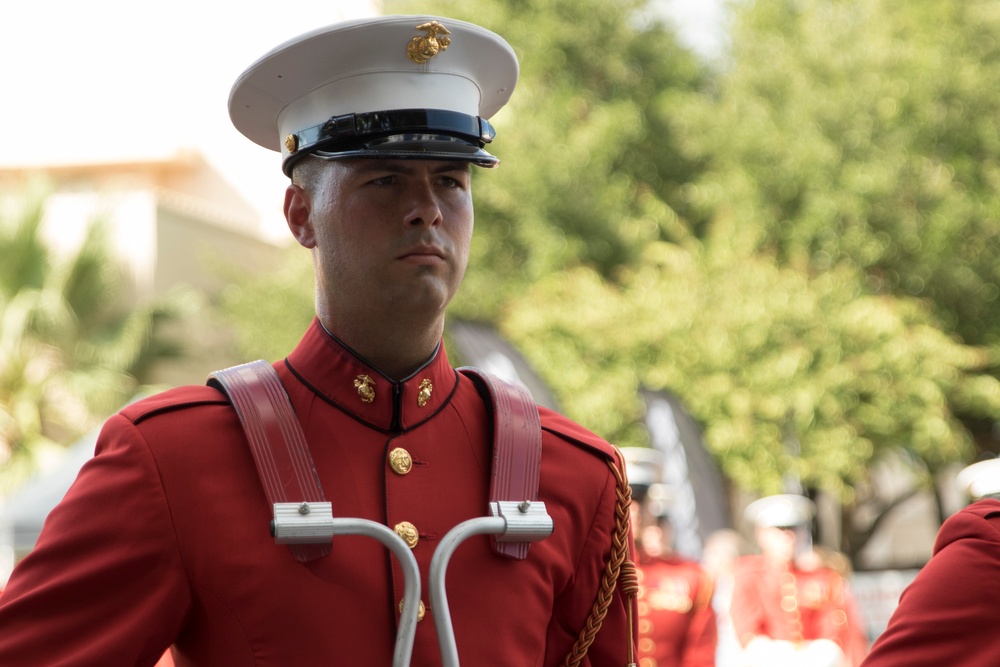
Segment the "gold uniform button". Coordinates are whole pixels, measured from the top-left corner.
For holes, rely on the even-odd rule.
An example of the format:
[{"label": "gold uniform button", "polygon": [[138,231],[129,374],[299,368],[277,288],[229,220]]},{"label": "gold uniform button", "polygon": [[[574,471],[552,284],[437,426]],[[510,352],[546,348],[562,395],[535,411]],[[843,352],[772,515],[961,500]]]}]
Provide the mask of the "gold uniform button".
[{"label": "gold uniform button", "polygon": [[[424,604],[422,600],[418,602],[417,621],[423,620],[426,612]],[[398,606],[399,612],[402,613],[404,605],[404,599],[401,599]]]},{"label": "gold uniform button", "polygon": [[393,471],[400,475],[406,475],[412,470],[412,457],[405,449],[397,447],[390,451],[388,456],[390,465]]},{"label": "gold uniform button", "polygon": [[394,525],[394,532],[401,537],[408,547],[411,549],[415,548],[419,540],[419,535],[417,529],[411,522],[403,521]]}]

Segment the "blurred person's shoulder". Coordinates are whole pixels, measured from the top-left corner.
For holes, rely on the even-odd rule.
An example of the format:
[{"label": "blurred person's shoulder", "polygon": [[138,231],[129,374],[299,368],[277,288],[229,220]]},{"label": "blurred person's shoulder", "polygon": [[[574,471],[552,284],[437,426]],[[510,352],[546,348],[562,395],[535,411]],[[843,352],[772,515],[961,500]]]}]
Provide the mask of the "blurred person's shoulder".
[{"label": "blurred person's shoulder", "polygon": [[1000,543],[1000,500],[993,498],[984,498],[972,503],[947,519],[940,529],[934,548],[934,554],[939,552],[951,544],[963,540],[982,540],[991,542]]}]

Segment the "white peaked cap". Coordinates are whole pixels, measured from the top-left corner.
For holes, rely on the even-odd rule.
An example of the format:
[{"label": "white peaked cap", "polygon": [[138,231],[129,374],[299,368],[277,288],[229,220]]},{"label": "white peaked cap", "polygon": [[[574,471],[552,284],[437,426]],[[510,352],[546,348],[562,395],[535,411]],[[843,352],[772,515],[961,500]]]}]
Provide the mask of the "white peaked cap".
[{"label": "white peaked cap", "polygon": [[396,15],[348,21],[320,28],[285,42],[257,60],[237,79],[229,95],[229,113],[237,130],[264,148],[282,152],[285,173],[297,158],[312,153],[327,157],[397,157],[465,160],[483,166],[494,166],[498,160],[482,149],[493,137],[493,128],[487,121],[509,100],[518,78],[518,62],[512,48],[501,36],[474,24],[441,17]]},{"label": "white peaked cap", "polygon": [[663,481],[666,456],[661,450],[645,447],[622,447],[620,451],[626,466],[626,475],[633,494],[633,502],[646,504],[653,516],[665,517],[675,501],[675,492]]},{"label": "white peaked cap", "polygon": [[660,450],[644,447],[624,447],[619,449],[625,462],[628,481],[631,486],[648,487],[661,481],[664,456]]},{"label": "white peaked cap", "polygon": [[794,527],[807,524],[815,514],[816,509],[814,503],[806,497],[794,494],[782,494],[762,498],[751,503],[745,510],[745,517],[754,524],[761,527]]},{"label": "white peaked cap", "polygon": [[956,479],[958,486],[964,490],[970,498],[977,499],[986,496],[1000,493],[1000,458],[994,458],[975,463],[961,470]]}]

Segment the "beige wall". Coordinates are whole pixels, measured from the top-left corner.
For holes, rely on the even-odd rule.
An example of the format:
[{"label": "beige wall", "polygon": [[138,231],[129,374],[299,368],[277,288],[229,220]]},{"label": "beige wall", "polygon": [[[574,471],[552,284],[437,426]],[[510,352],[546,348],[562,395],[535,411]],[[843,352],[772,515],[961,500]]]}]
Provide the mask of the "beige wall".
[{"label": "beige wall", "polygon": [[[130,283],[126,298],[131,304],[161,296],[180,286],[193,287],[213,300],[228,283],[233,270],[265,271],[274,266],[281,246],[262,232],[256,212],[198,154],[182,153],[171,159],[147,162],[61,166],[26,171],[0,168],[0,195],[9,198],[23,197],[30,183],[48,183],[43,233],[53,247],[69,252],[79,246],[88,223],[100,217],[110,224],[115,250],[125,265]],[[183,360],[160,364],[154,370],[152,382],[168,385],[203,382],[207,372],[243,361],[231,351],[227,332],[219,330],[218,322],[194,320],[173,324],[172,334],[183,338],[188,355]],[[276,202],[283,195],[275,191]]]}]

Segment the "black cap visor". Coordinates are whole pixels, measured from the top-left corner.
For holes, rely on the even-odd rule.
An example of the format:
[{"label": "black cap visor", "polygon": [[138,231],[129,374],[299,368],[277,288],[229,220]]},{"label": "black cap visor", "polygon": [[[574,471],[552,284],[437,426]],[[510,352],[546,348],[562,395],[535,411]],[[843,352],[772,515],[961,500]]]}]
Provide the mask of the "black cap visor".
[{"label": "black cap visor", "polygon": [[373,139],[356,148],[332,151],[316,150],[309,154],[323,159],[376,158],[444,160],[451,160],[467,162],[483,167],[496,167],[500,160],[483,149],[459,138],[442,135],[406,134]]},{"label": "black cap visor", "polygon": [[485,144],[491,141],[494,135],[493,127],[484,119],[455,112],[438,110],[399,110],[333,117],[325,123],[288,136],[294,150],[284,160],[283,171],[290,176],[294,163],[309,154],[324,159],[373,158],[396,159],[454,160],[466,162],[483,167],[496,167],[500,160],[483,149]]}]

